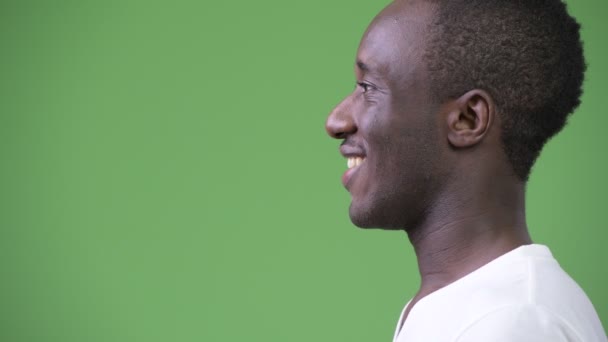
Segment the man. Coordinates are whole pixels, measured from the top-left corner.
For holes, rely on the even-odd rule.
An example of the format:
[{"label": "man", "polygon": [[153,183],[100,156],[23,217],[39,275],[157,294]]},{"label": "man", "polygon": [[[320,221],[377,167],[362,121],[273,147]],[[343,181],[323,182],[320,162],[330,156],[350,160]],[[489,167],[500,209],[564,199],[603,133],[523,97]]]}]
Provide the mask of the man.
[{"label": "man", "polygon": [[560,268],[547,247],[531,243],[525,220],[525,185],[531,168],[545,142],[565,125],[567,117],[578,106],[585,67],[578,24],[567,12],[561,0],[397,0],[384,9],[373,21],[362,38],[355,63],[357,86],[331,113],[325,125],[329,135],[343,141],[339,151],[348,159],[348,169],[341,180],[352,196],[349,215],[356,226],[405,230],[416,252],[421,278],[420,289],[404,309],[398,321],[394,342],[489,341],[577,341],[584,342],[607,341],[605,332],[592,305],[580,287]]}]

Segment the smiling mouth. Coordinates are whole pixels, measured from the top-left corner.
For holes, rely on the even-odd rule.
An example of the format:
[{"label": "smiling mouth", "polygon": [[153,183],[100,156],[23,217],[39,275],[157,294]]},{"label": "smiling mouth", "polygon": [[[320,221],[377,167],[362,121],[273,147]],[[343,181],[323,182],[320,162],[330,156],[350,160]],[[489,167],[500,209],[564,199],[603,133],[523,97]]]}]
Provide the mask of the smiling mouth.
[{"label": "smiling mouth", "polygon": [[348,169],[351,169],[360,165],[363,163],[364,163],[365,159],[364,157],[348,157],[347,160],[347,165]]}]

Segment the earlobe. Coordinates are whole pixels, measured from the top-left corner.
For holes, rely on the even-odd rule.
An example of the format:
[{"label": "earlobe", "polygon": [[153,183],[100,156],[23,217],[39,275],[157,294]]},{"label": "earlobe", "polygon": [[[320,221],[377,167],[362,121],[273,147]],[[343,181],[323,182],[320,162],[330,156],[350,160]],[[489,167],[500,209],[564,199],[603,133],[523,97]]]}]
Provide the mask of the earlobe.
[{"label": "earlobe", "polygon": [[492,98],[485,91],[476,89],[468,92],[455,101],[447,116],[448,133],[447,131],[448,140],[452,146],[459,148],[469,147],[477,144],[482,141],[488,131],[494,116],[494,106]]}]

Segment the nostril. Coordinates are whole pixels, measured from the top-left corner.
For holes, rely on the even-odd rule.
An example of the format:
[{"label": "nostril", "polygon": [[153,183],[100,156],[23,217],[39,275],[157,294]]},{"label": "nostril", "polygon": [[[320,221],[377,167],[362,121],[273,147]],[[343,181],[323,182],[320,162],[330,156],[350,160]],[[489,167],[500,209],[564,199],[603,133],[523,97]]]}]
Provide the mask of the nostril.
[{"label": "nostril", "polygon": [[330,137],[337,139],[343,139],[348,135],[347,130],[344,126],[343,122],[339,122],[334,120],[329,120],[325,128],[327,132]]},{"label": "nostril", "polygon": [[357,129],[356,129],[355,125],[349,123],[343,122],[334,122],[334,124],[329,124],[325,127],[327,132],[332,138],[339,139],[345,139],[350,135],[355,133]]},{"label": "nostril", "polygon": [[345,139],[347,134],[343,132],[338,132],[333,134],[333,137],[337,139]]}]

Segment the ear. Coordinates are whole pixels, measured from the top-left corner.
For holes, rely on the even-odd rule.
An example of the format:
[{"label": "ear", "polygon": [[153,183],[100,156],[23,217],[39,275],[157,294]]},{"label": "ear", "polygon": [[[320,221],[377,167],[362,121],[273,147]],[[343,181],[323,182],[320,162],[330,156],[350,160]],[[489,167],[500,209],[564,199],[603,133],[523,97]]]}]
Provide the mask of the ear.
[{"label": "ear", "polygon": [[486,135],[494,119],[495,111],[494,102],[487,92],[476,89],[470,91],[463,95],[455,101],[451,111],[447,114],[448,135],[447,133],[448,140],[452,146],[459,148],[469,147],[478,144]]}]

